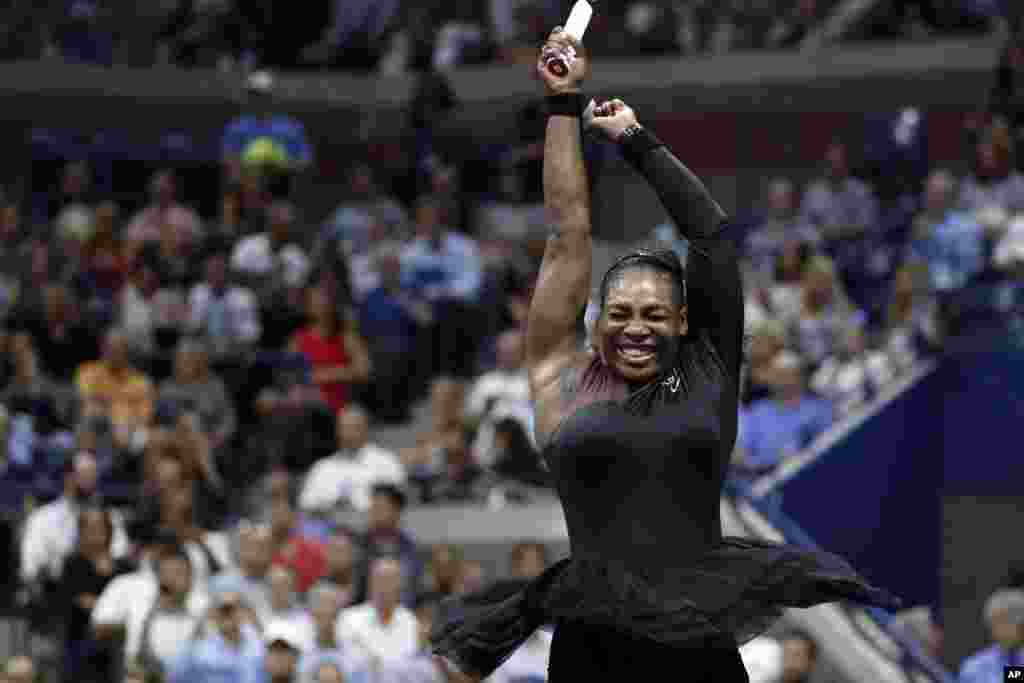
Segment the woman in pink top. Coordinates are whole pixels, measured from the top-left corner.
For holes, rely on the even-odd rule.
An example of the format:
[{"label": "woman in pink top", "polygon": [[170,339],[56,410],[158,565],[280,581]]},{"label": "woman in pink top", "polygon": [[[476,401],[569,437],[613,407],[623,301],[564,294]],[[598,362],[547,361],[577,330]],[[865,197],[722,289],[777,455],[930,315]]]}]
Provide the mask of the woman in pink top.
[{"label": "woman in pink top", "polygon": [[319,388],[323,400],[335,413],[345,406],[349,397],[349,385],[366,383],[370,376],[370,358],[366,343],[358,333],[353,322],[342,315],[326,290],[320,287],[312,287],[307,292],[307,310],[308,324],[296,332],[289,345],[290,351],[302,354],[307,360],[312,370],[311,381]]}]

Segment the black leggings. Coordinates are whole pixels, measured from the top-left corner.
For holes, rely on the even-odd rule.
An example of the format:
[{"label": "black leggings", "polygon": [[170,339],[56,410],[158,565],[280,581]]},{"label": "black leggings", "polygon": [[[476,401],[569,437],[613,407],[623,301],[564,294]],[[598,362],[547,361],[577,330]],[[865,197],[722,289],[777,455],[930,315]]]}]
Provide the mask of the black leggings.
[{"label": "black leggings", "polygon": [[695,683],[750,683],[734,639],[729,638],[705,639],[679,646],[668,646],[649,639],[636,637],[604,627],[587,625],[579,622],[563,622],[556,627],[550,654],[548,683],[621,683],[625,681],[644,683],[657,681]]}]

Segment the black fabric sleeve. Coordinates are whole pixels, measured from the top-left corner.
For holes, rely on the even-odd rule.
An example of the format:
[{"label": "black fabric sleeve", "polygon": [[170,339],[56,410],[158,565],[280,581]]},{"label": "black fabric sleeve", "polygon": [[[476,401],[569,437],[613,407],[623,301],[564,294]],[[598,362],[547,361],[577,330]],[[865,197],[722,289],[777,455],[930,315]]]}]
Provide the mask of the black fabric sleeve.
[{"label": "black fabric sleeve", "polygon": [[687,270],[687,298],[691,333],[706,331],[727,372],[738,385],[743,343],[744,301],[736,245],[725,233],[726,215],[701,182],[658,138],[644,128],[633,135],[624,138],[620,146],[623,156],[650,184],[681,233],[689,242]]}]

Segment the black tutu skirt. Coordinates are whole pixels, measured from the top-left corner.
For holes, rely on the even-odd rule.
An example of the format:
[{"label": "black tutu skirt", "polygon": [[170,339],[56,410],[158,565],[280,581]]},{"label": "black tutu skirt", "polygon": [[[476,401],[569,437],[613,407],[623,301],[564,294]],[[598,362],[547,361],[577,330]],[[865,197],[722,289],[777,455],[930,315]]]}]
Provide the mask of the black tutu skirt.
[{"label": "black tutu skirt", "polygon": [[899,609],[900,599],[868,583],[844,559],[832,553],[771,542],[726,536],[718,545],[687,566],[640,575],[612,559],[571,556],[554,564],[533,581],[501,581],[478,592],[444,601],[432,635],[432,650],[454,662],[463,671],[486,677],[499,667],[538,627],[563,621],[574,621],[613,629],[633,637],[648,638],[666,645],[684,647],[688,641],[726,636],[733,637],[739,646],[765,631],[786,607],[804,608],[825,603],[847,601],[889,609]]}]

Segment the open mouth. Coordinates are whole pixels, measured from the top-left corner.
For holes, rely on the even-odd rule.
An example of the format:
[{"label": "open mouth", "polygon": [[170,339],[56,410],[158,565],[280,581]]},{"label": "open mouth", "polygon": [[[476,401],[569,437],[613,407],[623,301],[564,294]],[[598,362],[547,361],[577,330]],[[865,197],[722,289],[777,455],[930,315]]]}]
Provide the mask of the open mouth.
[{"label": "open mouth", "polygon": [[632,364],[640,364],[645,363],[653,359],[655,355],[655,345],[648,343],[641,344],[625,342],[617,345],[617,352],[623,359]]}]

